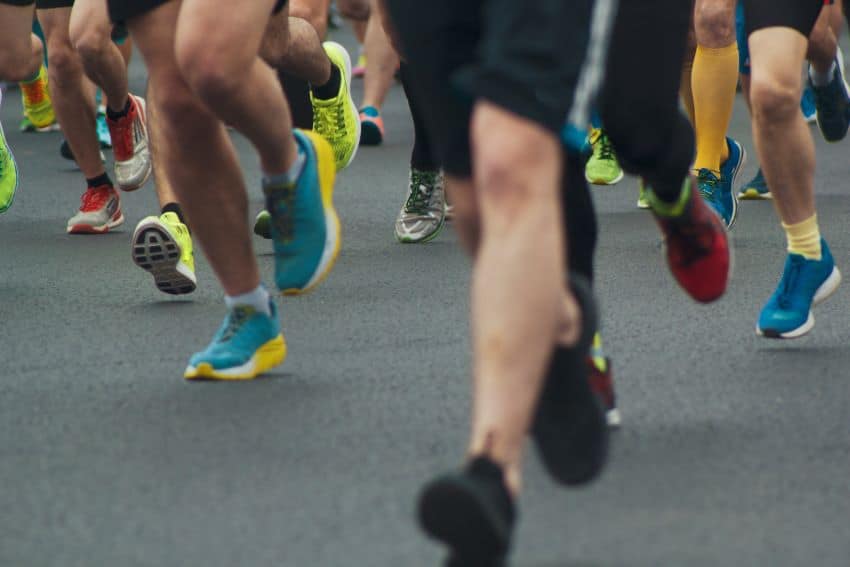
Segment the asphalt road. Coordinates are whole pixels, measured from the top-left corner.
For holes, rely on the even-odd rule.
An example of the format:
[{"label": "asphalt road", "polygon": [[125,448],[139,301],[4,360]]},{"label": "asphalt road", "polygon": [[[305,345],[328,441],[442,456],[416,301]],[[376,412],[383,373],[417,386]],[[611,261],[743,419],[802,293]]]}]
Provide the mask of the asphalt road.
[{"label": "asphalt road", "polygon": [[[136,222],[157,208],[152,186],[123,197],[126,225],[106,236],[68,236],[64,224],[77,207],[84,180],[59,154],[60,134],[17,134],[20,105],[17,91],[6,94],[0,115],[21,168],[22,185],[14,208],[0,218],[0,535],[0,566],[200,566],[391,567],[436,565],[443,553],[420,534],[413,520],[414,497],[424,479],[458,463],[463,454],[469,402],[467,316],[468,265],[450,228],[429,245],[403,246],[393,240],[392,223],[404,196],[412,131],[401,89],[395,86],[386,105],[387,144],[361,150],[355,163],[338,178],[337,197],[344,225],[344,249],[333,275],[315,294],[279,303],[291,355],[279,371],[263,379],[241,384],[185,383],[180,376],[190,354],[205,345],[223,316],[222,293],[202,255],[198,254],[199,291],[181,300],[161,294],[130,260],[129,237]],[[604,309],[604,335],[614,362],[624,428],[616,434],[609,470],[592,488],[574,492],[557,489],[530,455],[513,564],[521,567],[801,565],[842,566],[850,565],[850,326],[849,285],[818,310],[814,333],[796,342],[769,342],[754,335],[755,318],[779,277],[784,254],[783,235],[769,203],[743,203],[733,234],[737,268],[729,294],[715,306],[696,306],[676,287],[661,260],[658,235],[649,215],[635,208],[636,182],[630,178],[614,187],[595,189],[602,231],[598,255],[598,290]],[[840,266],[850,271],[848,144],[828,145],[818,138],[817,192],[822,227]],[[247,142],[236,138],[255,211],[262,205],[256,159]],[[744,142],[752,158],[742,178],[754,173],[749,122],[740,100],[730,132]],[[269,242],[254,241],[265,281],[273,282]],[[144,73],[136,62],[131,85],[141,91]]]}]

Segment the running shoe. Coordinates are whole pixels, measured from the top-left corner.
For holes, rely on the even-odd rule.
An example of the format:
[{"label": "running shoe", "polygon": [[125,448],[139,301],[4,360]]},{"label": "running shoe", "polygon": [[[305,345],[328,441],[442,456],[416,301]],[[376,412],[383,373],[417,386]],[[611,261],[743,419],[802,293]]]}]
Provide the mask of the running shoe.
[{"label": "running shoe", "polygon": [[360,141],[361,145],[374,146],[380,145],[383,141],[384,135],[384,124],[379,112],[375,107],[368,106],[360,109],[361,134]]},{"label": "running shoe", "polygon": [[743,146],[738,142],[732,138],[726,137],[726,143],[728,148],[729,156],[725,162],[721,164],[720,171],[720,198],[725,211],[730,212],[728,221],[724,215],[724,220],[727,224],[727,228],[731,228],[737,217],[738,205],[734,187],[742,169],[746,162],[746,152]]},{"label": "running shoe", "polygon": [[[3,213],[11,207],[19,184],[19,176],[17,164],[6,140],[2,125],[0,123],[0,213]],[[2,93],[0,93],[0,100],[2,100]]]},{"label": "running shoe", "polygon": [[365,75],[367,60],[362,45],[359,49],[357,62],[352,71],[352,76],[356,78],[361,78]]},{"label": "running shoe", "polygon": [[283,362],[287,354],[286,344],[282,335],[276,307],[273,301],[269,301],[271,315],[259,312],[249,306],[237,306],[229,311],[223,323],[206,349],[192,356],[184,373],[185,379],[246,380],[251,379]]},{"label": "running shoe", "polygon": [[49,92],[47,70],[43,64],[39,69],[38,76],[34,80],[20,83],[25,116],[36,129],[48,128],[57,121],[56,119]]},{"label": "running shoe", "polygon": [[446,213],[445,195],[442,176],[439,171],[422,171],[411,168],[407,199],[400,211],[395,223],[395,234],[398,241],[402,243],[413,243],[428,242],[437,236],[445,223]]},{"label": "running shoe", "polygon": [[263,209],[256,215],[253,231],[257,236],[267,239],[272,239],[271,228],[271,216],[267,210]]},{"label": "running shoe", "polygon": [[763,175],[762,170],[759,168],[755,176],[747,183],[742,186],[737,197],[742,200],[766,200],[772,198],[767,182]]},{"label": "running shoe", "polygon": [[333,99],[325,100],[317,98],[311,88],[310,97],[313,108],[313,130],[321,135],[330,143],[334,153],[336,171],[342,170],[352,162],[356,154],[361,138],[361,126],[356,105],[351,94],[351,63],[348,53],[343,46],[335,42],[327,41],[322,45],[332,64],[340,70],[340,84],[338,93]]},{"label": "running shoe", "polygon": [[810,260],[801,255],[788,253],[782,275],[777,288],[762,310],[757,325],[757,334],[769,338],[783,338],[788,339],[801,337],[810,331],[815,323],[812,308],[829,298],[837,289],[841,281],[841,276],[826,242],[821,239],[822,255],[821,260]]},{"label": "running shoe", "polygon": [[122,117],[116,120],[106,118],[113,146],[114,169],[117,185],[122,191],[133,191],[143,186],[152,173],[152,162],[149,147],[148,132],[146,122],[146,108],[144,98],[129,94],[130,107],[127,113]]},{"label": "running shoe", "polygon": [[418,513],[420,525],[430,537],[445,544],[449,549],[448,567],[497,567],[503,565],[509,549],[516,516],[515,505],[506,485],[502,467],[486,457],[478,457],[471,460],[462,470],[441,476],[426,484],[419,498]]},{"label": "running shoe", "polygon": [[612,372],[612,364],[610,358],[605,356],[602,349],[600,333],[595,334],[590,353],[586,360],[590,373],[590,383],[593,390],[602,402],[608,426],[612,428],[618,428],[621,424],[621,416],[616,403],[616,398]]},{"label": "running shoe", "polygon": [[98,109],[96,117],[96,129],[99,142],[101,149],[111,149],[112,147],[111,137],[106,119],[105,107],[100,106]]},{"label": "running shoe", "polygon": [[649,189],[643,178],[639,178],[638,182],[639,196],[638,194],[637,207],[640,209],[650,209],[651,207],[649,197]]},{"label": "running shoe", "polygon": [[836,142],[842,140],[846,135],[850,121],[848,114],[850,110],[850,88],[844,78],[843,59],[840,50],[835,60],[835,70],[832,81],[828,85],[820,87],[813,85],[811,78],[811,67],[807,76],[808,84],[814,95],[817,112],[817,122],[825,140],[829,142]]},{"label": "running shoe", "polygon": [[737,201],[733,199],[732,203],[732,207],[728,207],[729,203],[724,194],[720,179],[709,169],[704,168],[699,170],[697,180],[699,193],[723,221],[724,225],[728,230],[734,222],[737,210]]},{"label": "running shoe", "polygon": [[163,292],[174,295],[188,294],[196,289],[196,278],[194,264],[192,239],[188,229],[174,212],[167,212],[158,217],[150,216],[142,219],[136,227],[131,241],[133,262],[140,267],[151,274],[157,287]]},{"label": "running shoe", "polygon": [[801,111],[807,123],[812,123],[817,121],[817,112],[814,94],[810,86],[807,83],[804,87],[800,103]]},{"label": "running shoe", "polygon": [[338,216],[333,204],[333,193],[335,172],[333,152],[326,139],[311,131],[294,130],[295,137],[301,152],[306,158],[303,170],[297,182],[292,185],[276,186],[264,185],[263,189],[266,196],[266,209],[271,215],[270,232],[274,243],[276,284],[285,295],[295,295],[310,291],[326,277],[335,263],[341,244],[341,231]]},{"label": "running shoe", "polygon": [[624,173],[618,162],[612,144],[603,129],[593,128],[588,139],[592,149],[592,153],[585,167],[585,177],[589,183],[597,185],[614,185],[623,179]]},{"label": "running shoe", "polygon": [[57,120],[45,127],[39,128],[35,127],[28,117],[24,115],[21,120],[19,127],[19,132],[30,133],[38,133],[57,132],[61,130]]},{"label": "running shoe", "polygon": [[694,178],[690,177],[686,181],[679,202],[673,205],[663,203],[650,190],[650,200],[655,218],[664,236],[666,259],[671,272],[678,283],[697,302],[708,303],[720,298],[726,290],[731,270],[731,252],[726,231],[721,220],[699,195]]},{"label": "running shoe", "polygon": [[67,226],[67,232],[71,234],[96,234],[105,233],[123,223],[124,219],[120,206],[120,201],[117,191],[111,185],[102,185],[97,187],[88,187],[81,198],[81,205],[78,213],[69,220]]}]

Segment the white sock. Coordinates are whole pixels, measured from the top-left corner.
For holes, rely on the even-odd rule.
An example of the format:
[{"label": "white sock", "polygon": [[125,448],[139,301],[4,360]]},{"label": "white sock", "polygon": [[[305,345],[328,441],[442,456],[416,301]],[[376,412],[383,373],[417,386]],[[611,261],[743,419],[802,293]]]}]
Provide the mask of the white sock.
[{"label": "white sock", "polygon": [[836,67],[835,61],[833,61],[828,71],[824,73],[817,71],[811,64],[809,67],[809,75],[814,86],[821,87],[829,85],[833,78],[835,73]]},{"label": "white sock", "polygon": [[268,175],[264,174],[262,181],[264,187],[277,187],[296,184],[303,170],[306,160],[306,156],[299,147],[296,159],[288,171],[275,175]]},{"label": "white sock", "polygon": [[260,285],[256,288],[249,292],[234,296],[225,296],[225,303],[228,309],[232,309],[237,306],[249,306],[253,308],[258,312],[271,316],[271,309],[269,303],[270,299],[270,295],[264,286]]}]

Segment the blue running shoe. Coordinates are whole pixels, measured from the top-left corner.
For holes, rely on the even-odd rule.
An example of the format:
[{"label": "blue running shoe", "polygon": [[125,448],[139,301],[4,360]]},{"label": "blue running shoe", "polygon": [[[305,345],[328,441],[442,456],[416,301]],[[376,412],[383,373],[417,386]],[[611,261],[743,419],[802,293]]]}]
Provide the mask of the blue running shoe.
[{"label": "blue running shoe", "polygon": [[835,72],[832,80],[828,85],[820,87],[813,85],[811,78],[811,66],[807,75],[808,84],[814,94],[817,111],[817,122],[825,140],[829,142],[836,142],[842,140],[846,135],[850,121],[848,114],[850,110],[850,88],[845,81],[843,74],[843,58],[839,52],[835,62]]},{"label": "blue running shoe", "polygon": [[266,210],[271,214],[271,236],[274,244],[275,258],[275,277],[278,288],[286,295],[295,295],[310,291],[328,275],[336,261],[341,243],[341,231],[338,216],[332,202],[335,171],[334,155],[329,143],[319,135],[311,131],[295,130],[295,136],[300,152],[306,156],[303,170],[297,182],[289,186],[263,186],[266,197]]},{"label": "blue running shoe", "polygon": [[697,183],[698,190],[705,202],[709,204],[715,213],[720,217],[727,229],[730,227],[730,220],[733,220],[734,211],[728,210],[721,193],[721,181],[712,171],[706,168],[698,170]]},{"label": "blue running shoe", "polygon": [[96,117],[96,127],[97,135],[101,149],[112,149],[112,144],[111,137],[106,120],[105,108],[99,108]]},{"label": "blue running shoe", "polygon": [[841,281],[841,275],[835,264],[826,242],[821,239],[822,257],[821,261],[809,260],[798,254],[788,254],[781,279],[776,290],[762,310],[757,325],[757,334],[769,338],[797,338],[809,332],[814,326],[812,307],[824,301],[836,291]]},{"label": "blue running shoe", "polygon": [[746,162],[746,152],[743,146],[739,142],[727,136],[725,140],[729,151],[729,156],[725,162],[720,166],[720,195],[724,208],[729,213],[729,219],[723,217],[728,229],[732,227],[737,217],[738,204],[734,188],[736,181]]},{"label": "blue running shoe", "polygon": [[817,118],[816,110],[815,97],[814,93],[808,83],[804,87],[800,103],[801,111],[807,123],[815,122]]},{"label": "blue running shoe", "polygon": [[237,306],[229,311],[222,325],[205,350],[192,356],[184,374],[185,379],[245,380],[252,379],[263,372],[281,364],[286,356],[286,345],[282,335],[275,305],[270,300],[271,316],[258,312],[250,306]]},{"label": "blue running shoe", "polygon": [[749,182],[744,184],[739,191],[738,198],[742,200],[765,200],[773,198],[770,191],[761,169],[760,167],[755,176]]}]

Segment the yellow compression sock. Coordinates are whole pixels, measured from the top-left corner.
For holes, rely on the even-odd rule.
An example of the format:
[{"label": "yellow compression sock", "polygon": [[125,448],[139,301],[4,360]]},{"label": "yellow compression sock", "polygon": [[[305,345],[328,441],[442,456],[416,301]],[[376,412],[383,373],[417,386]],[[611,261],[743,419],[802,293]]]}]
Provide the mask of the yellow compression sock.
[{"label": "yellow compression sock", "polygon": [[738,51],[736,42],[721,48],[707,48],[698,46],[694,61],[692,75],[692,86],[694,102],[697,155],[694,166],[696,170],[705,168],[719,174],[720,164],[728,158],[728,149],[726,145],[725,138],[732,114],[738,77]]},{"label": "yellow compression sock", "polygon": [[797,254],[801,255],[810,260],[821,260],[822,256],[821,243],[821,238],[817,221],[817,216],[816,214],[801,222],[790,225],[782,222],[782,226],[786,234],[789,253]]},{"label": "yellow compression sock", "polygon": [[681,100],[692,126],[694,125],[695,121],[694,105],[692,85],[693,59],[687,58],[683,65],[679,92]]}]

